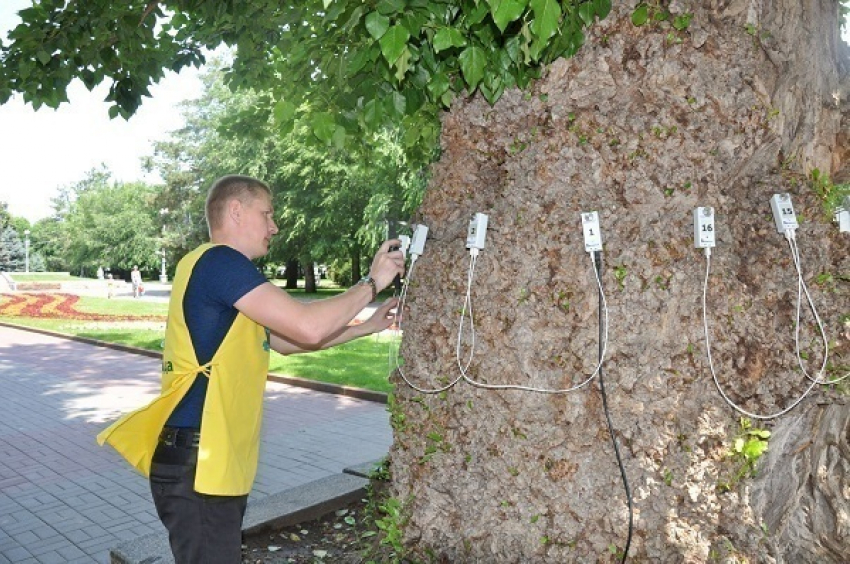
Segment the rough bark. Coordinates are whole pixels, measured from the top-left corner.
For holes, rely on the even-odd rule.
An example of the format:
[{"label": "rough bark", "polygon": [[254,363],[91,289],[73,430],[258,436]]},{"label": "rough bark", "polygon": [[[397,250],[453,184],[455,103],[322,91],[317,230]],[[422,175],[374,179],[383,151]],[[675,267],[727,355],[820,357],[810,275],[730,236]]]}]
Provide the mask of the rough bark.
[{"label": "rough bark", "polygon": [[[459,102],[444,118],[441,155],[418,219],[430,227],[428,246],[417,263],[406,306],[402,353],[406,378],[422,387],[435,388],[458,377],[455,349],[469,257],[464,245],[468,220],[475,211],[490,214],[487,246],[478,257],[473,288],[475,345],[469,376],[490,383],[562,388],[577,384],[594,370],[597,351],[597,288],[588,254],[584,252],[579,212],[599,210],[605,245],[602,276],[610,315],[610,338],[604,370],[611,415],[635,502],[635,525],[629,555],[632,562],[693,562],[742,556],[753,562],[845,562],[850,558],[846,387],[818,387],[789,415],[761,424],[775,432],[757,482],[733,480],[730,492],[717,487],[736,471],[728,453],[741,417],[721,399],[707,366],[701,306],[705,259],[693,246],[692,209],[712,205],[717,213],[717,241],[707,296],[712,352],[719,380],[731,399],[751,412],[777,413],[809,387],[793,353],[797,277],[788,245],[774,227],[768,199],[776,192],[790,192],[803,223],[797,233],[805,278],[831,341],[831,365],[847,367],[850,345],[848,282],[850,237],[834,228],[805,179],[813,167],[840,177],[847,172],[846,53],[841,51],[834,0],[670,2],[673,12],[695,14],[689,29],[671,42],[665,26],[634,27],[628,20],[632,5],[618,5],[575,58],[557,61],[529,93],[510,91],[492,108],[479,98]],[[566,395],[484,390],[461,381],[443,394],[420,394],[396,377],[395,440],[391,454],[395,493],[405,506],[405,543],[419,558],[450,562],[579,562],[619,560],[629,529],[626,499],[604,418],[598,382]],[[800,333],[807,371],[816,373],[824,356],[813,318],[804,303]],[[809,437],[813,444],[795,453],[801,437]],[[791,500],[780,485],[794,489]]]}]

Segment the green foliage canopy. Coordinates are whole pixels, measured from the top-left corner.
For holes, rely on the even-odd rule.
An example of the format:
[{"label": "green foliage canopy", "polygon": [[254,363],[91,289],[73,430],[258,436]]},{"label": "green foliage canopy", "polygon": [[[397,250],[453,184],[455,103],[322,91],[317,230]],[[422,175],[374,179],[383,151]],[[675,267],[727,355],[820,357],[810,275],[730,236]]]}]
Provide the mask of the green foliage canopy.
[{"label": "green foliage canopy", "polygon": [[214,67],[204,75],[205,89],[201,99],[186,104],[186,127],[173,133],[171,141],[156,143],[156,155],[150,161],[150,167],[158,170],[165,183],[157,196],[155,206],[161,210],[162,232],[169,255],[180,256],[207,236],[203,218],[203,203],[207,188],[217,177],[237,171],[261,178],[270,184],[275,195],[276,220],[280,229],[267,260],[271,262],[301,261],[305,263],[359,257],[362,249],[376,247],[384,232],[384,217],[408,217],[421,201],[425,180],[419,169],[409,166],[401,146],[397,129],[386,129],[351,144],[347,151],[317,146],[311,130],[304,123],[282,136],[268,111],[269,93],[248,88],[233,92],[224,85],[222,72]]},{"label": "green foliage canopy", "polygon": [[155,189],[143,183],[124,183],[111,181],[110,173],[102,171],[91,171],[85,179],[72,186],[70,190],[73,194],[67,211],[63,212],[60,231],[66,242],[62,251],[66,259],[74,269],[80,268],[93,272],[100,266],[129,270],[136,264],[142,270],[154,270],[158,267],[157,253],[159,242],[153,202]]},{"label": "green foliage canopy", "polygon": [[493,104],[507,88],[526,85],[546,63],[575,53],[585,41],[584,29],[610,12],[612,0],[334,0],[223,2],[196,0],[90,0],[84,1],[44,0],[20,13],[24,21],[9,34],[10,44],[0,47],[0,104],[18,91],[28,103],[56,107],[67,100],[65,92],[70,81],[79,77],[90,89],[105,80],[110,82],[111,116],[130,116],[148,93],[148,86],[163,77],[163,69],[177,70],[204,62],[203,49],[225,44],[235,47],[236,55],[227,79],[232,87],[270,88],[274,94],[274,114],[280,126],[293,127],[299,118],[307,119],[313,133],[321,140],[341,147],[362,129],[376,130],[388,123],[403,124],[406,146],[434,147],[438,132],[437,115],[458,93],[479,91]]}]

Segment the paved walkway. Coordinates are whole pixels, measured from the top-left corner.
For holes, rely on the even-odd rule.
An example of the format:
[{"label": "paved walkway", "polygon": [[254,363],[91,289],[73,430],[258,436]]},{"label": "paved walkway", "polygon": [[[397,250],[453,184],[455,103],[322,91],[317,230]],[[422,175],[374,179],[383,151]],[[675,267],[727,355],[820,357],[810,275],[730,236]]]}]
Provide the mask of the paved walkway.
[{"label": "paved walkway", "polygon": [[[0,564],[109,563],[108,551],[120,542],[163,529],[156,516],[146,480],[132,469],[110,448],[97,446],[94,435],[121,414],[153,398],[159,387],[159,359],[152,358],[0,326],[0,560]],[[258,477],[250,499],[254,500],[343,471],[345,467],[365,463],[386,455],[392,439],[385,405],[269,382],[266,392],[264,427]]]}]

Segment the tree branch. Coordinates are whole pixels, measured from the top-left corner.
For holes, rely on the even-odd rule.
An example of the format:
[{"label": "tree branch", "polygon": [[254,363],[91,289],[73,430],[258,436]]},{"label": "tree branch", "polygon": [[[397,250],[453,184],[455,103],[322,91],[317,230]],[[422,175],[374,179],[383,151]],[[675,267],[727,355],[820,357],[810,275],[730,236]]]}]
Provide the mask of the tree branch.
[{"label": "tree branch", "polygon": [[152,11],[156,8],[159,3],[159,0],[153,0],[149,2],[145,10],[140,19],[138,26],[141,26],[144,22],[144,21]]}]

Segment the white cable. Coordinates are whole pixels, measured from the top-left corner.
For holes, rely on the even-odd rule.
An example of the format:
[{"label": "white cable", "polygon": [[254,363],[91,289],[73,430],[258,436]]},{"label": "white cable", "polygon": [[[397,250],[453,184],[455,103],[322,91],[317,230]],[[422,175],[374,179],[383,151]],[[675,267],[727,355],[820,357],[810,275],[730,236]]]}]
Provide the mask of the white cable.
[{"label": "white cable", "polygon": [[789,406],[777,413],[769,415],[760,415],[749,412],[734,403],[724,392],[715,371],[711,354],[708,323],[707,318],[707,291],[710,269],[710,249],[706,247],[706,272],[703,290],[702,302],[703,308],[703,317],[706,347],[710,370],[715,384],[719,392],[723,398],[732,408],[745,415],[754,419],[765,420],[776,418],[788,412],[799,404],[811,391],[818,381],[814,380],[800,397]]},{"label": "white cable", "polygon": [[[467,279],[467,285],[464,302],[461,311],[457,342],[456,345],[456,360],[462,377],[468,381],[466,374],[474,356],[475,340],[474,318],[472,308],[471,291],[475,267],[477,261],[478,249],[472,248],[470,251],[470,262]],[[465,366],[461,366],[460,355],[460,351],[462,342],[463,324],[467,305],[469,309],[470,329],[470,345],[469,358]]]},{"label": "white cable", "polygon": [[[397,349],[394,351],[391,347],[390,362],[390,371],[393,370],[392,365],[394,360],[396,370],[408,386],[421,393],[428,394],[434,394],[443,392],[454,386],[461,378],[460,376],[450,383],[443,387],[431,389],[419,387],[411,382],[404,373],[399,362]],[[399,314],[403,315],[408,289],[418,255],[412,255],[411,264],[405,279],[403,287],[400,296],[400,301],[396,312],[395,319],[396,331],[401,335],[401,322],[399,319]],[[391,354],[395,352],[395,355]],[[400,348],[400,338],[399,343]]]},{"label": "white cable", "polygon": [[[795,341],[795,351],[800,368],[807,379],[823,384],[829,383],[824,378],[828,359],[829,347],[823,324],[817,312],[810,294],[803,277],[799,249],[796,243],[793,230],[790,235],[786,237],[792,252],[792,255],[798,275],[798,292],[796,310]],[[808,373],[804,366],[800,351],[800,336],[801,314],[802,292],[805,292],[806,297],[821,334],[824,345],[824,354],[823,363],[818,373],[821,377],[813,378]]]},{"label": "white cable", "polygon": [[578,385],[563,389],[538,388],[529,386],[510,384],[488,384],[477,381],[468,376],[466,372],[472,359],[472,354],[474,347],[474,327],[472,315],[471,289],[472,281],[472,274],[474,270],[474,254],[470,270],[470,275],[468,283],[466,300],[470,307],[470,320],[472,327],[472,341],[469,361],[464,368],[461,364],[460,351],[463,321],[463,310],[461,316],[461,320],[456,351],[456,360],[462,376],[467,382],[474,386],[486,389],[509,389],[551,394],[567,393],[582,388],[594,379],[601,369],[607,348],[608,336],[608,311],[599,273],[591,252],[590,257],[601,299],[604,313],[604,328],[603,349],[596,367],[593,373]]}]

